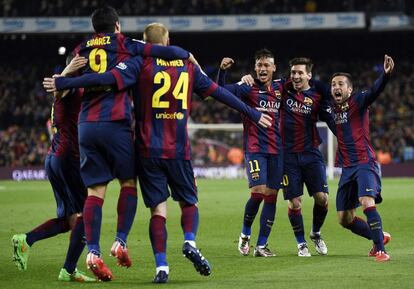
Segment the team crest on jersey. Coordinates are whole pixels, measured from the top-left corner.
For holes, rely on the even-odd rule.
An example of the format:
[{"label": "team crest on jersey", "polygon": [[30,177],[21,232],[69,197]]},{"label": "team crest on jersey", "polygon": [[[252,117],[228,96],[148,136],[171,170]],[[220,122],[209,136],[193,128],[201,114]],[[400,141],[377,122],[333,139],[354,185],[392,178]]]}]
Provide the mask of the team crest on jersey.
[{"label": "team crest on jersey", "polygon": [[281,95],[280,91],[276,90],[275,91],[275,95],[277,99],[281,99]]},{"label": "team crest on jersey", "polygon": [[251,174],[252,180],[256,181],[259,180],[260,176],[258,172],[255,172]]},{"label": "team crest on jersey", "polygon": [[340,105],[340,109],[343,111],[347,111],[349,109],[349,105],[348,102],[346,102]]},{"label": "team crest on jersey", "polygon": [[312,106],[313,102],[313,100],[311,98],[307,97],[305,97],[304,100],[304,104],[307,106]]}]

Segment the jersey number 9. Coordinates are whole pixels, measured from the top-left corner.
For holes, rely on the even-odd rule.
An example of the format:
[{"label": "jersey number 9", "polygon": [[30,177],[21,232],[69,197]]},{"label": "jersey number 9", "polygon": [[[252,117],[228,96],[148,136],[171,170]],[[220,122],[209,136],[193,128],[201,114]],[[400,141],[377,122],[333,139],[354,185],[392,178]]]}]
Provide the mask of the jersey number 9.
[{"label": "jersey number 9", "polygon": [[106,72],[107,68],[107,54],[105,50],[100,48],[95,48],[90,52],[89,57],[89,63],[91,70],[98,73],[102,73]]}]

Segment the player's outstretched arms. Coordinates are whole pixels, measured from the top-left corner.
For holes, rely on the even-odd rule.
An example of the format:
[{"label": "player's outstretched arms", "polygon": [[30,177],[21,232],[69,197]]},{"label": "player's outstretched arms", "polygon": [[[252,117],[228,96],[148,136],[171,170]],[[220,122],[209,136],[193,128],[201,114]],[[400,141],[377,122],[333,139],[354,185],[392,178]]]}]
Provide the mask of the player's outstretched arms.
[{"label": "player's outstretched arms", "polygon": [[77,88],[98,86],[111,85],[116,83],[116,80],[114,76],[111,72],[107,72],[99,74],[97,73],[85,74],[79,77],[60,77],[44,78],[43,85],[47,92],[51,92],[63,90],[73,88]]},{"label": "player's outstretched arms", "polygon": [[384,70],[385,74],[391,74],[394,68],[394,60],[389,56],[385,54],[384,59]]},{"label": "player's outstretched arms", "polygon": [[253,86],[255,82],[255,81],[252,75],[248,74],[249,75],[244,75],[241,79],[242,82],[250,86]]}]

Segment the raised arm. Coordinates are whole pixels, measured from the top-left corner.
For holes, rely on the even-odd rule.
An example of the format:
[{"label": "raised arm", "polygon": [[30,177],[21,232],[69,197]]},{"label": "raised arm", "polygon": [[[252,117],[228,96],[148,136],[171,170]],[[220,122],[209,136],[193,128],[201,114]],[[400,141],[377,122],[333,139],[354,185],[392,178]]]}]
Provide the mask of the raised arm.
[{"label": "raised arm", "polygon": [[384,56],[383,71],[374,83],[372,87],[365,91],[356,94],[356,100],[363,108],[367,107],[373,103],[379,95],[384,89],[394,68],[394,61],[390,56],[386,55]]},{"label": "raised arm", "polygon": [[228,57],[224,57],[221,61],[217,76],[217,80],[216,80],[218,84],[226,89],[235,95],[235,96],[240,97],[242,96],[243,92],[240,88],[241,88],[240,83],[234,84],[226,84],[226,82],[227,70],[231,68],[234,63],[233,59]]}]

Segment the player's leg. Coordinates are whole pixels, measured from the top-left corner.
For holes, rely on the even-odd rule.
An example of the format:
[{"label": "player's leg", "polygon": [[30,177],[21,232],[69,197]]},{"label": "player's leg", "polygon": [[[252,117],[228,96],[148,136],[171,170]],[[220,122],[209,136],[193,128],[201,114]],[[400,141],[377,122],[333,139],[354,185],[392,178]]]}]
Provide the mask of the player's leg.
[{"label": "player's leg", "polygon": [[336,204],[338,219],[340,225],[349,230],[355,234],[365,238],[371,240],[371,232],[368,225],[366,221],[358,217],[355,213],[356,209],[359,205],[358,194],[358,184],[356,181],[355,171],[351,169],[344,168],[338,185],[338,189],[336,197]]},{"label": "player's leg", "polygon": [[111,255],[116,257],[118,260],[118,265],[126,267],[131,267],[132,263],[128,253],[127,242],[127,237],[132,227],[137,207],[137,192],[136,183],[134,179],[128,180],[120,180],[121,189],[120,194],[118,199],[117,210],[118,215],[117,224],[117,230],[116,237],[111,249]]},{"label": "player's leg", "polygon": [[375,204],[382,202],[381,193],[381,181],[379,173],[379,168],[377,163],[367,163],[369,164],[359,165],[357,173],[358,191],[358,197],[361,205],[367,218],[367,222],[371,231],[371,236],[377,251],[376,256],[376,260],[379,262],[388,261],[390,258],[385,249],[384,244],[384,234],[382,228],[382,221]]},{"label": "player's leg", "polygon": [[55,157],[51,155],[48,155],[45,162],[45,167],[48,177],[53,189],[57,204],[57,211],[58,217],[56,218],[50,219],[25,234],[17,234],[12,237],[12,242],[14,250],[13,259],[16,265],[19,270],[26,270],[29,253],[31,247],[35,242],[55,236],[58,234],[66,232],[70,230],[70,226],[65,217],[65,202],[63,193],[64,191],[64,184],[60,183],[58,177],[55,172]]},{"label": "player's leg", "polygon": [[112,273],[103,260],[100,248],[100,235],[102,219],[102,208],[106,191],[107,185],[101,184],[88,187],[88,196],[85,202],[83,213],[84,226],[85,230],[85,234],[88,250],[86,262],[87,266],[94,274],[97,278],[103,281],[111,281],[113,277]]},{"label": "player's leg", "polygon": [[264,202],[260,218],[260,229],[256,247],[254,252],[254,256],[271,257],[276,255],[269,249],[267,245],[267,241],[271,231],[273,225],[275,221],[276,205],[278,190],[282,188],[283,166],[283,160],[281,155],[275,155],[270,154],[266,155],[267,165],[266,173],[261,175],[266,179],[266,188],[264,192]]},{"label": "player's leg", "polygon": [[328,213],[328,188],[326,172],[326,168],[324,164],[322,156],[319,150],[315,149],[314,151],[303,153],[304,162],[303,169],[303,178],[310,196],[312,196],[314,200],[313,215],[312,228],[310,234],[310,238],[314,244],[317,252],[322,255],[327,255],[328,249],[321,235],[321,229]]},{"label": "player's leg", "polygon": [[82,253],[85,246],[84,237],[84,229],[83,218],[81,213],[71,215],[68,219],[71,229],[70,241],[65,261],[63,267],[59,273],[58,280],[68,282],[68,281],[83,282],[95,282],[96,280],[88,276],[84,272],[77,270],[77,263]]},{"label": "player's leg", "polygon": [[238,245],[238,249],[241,254],[245,256],[249,255],[250,247],[251,227],[258,212],[260,205],[263,200],[264,195],[266,188],[266,179],[264,175],[267,170],[267,164],[262,157],[258,154],[245,154],[245,158],[246,174],[247,174],[250,191],[250,197],[246,203],[244,211],[243,218],[242,230],[239,239]]},{"label": "player's leg", "polygon": [[298,256],[303,257],[307,257],[311,256],[308,249],[307,243],[305,238],[303,218],[301,210],[303,187],[302,172],[299,163],[299,154],[292,153],[284,155],[284,174],[283,178],[284,192],[284,199],[288,201],[288,216],[296,239],[298,251]]},{"label": "player's leg", "polygon": [[196,245],[196,236],[199,220],[199,214],[197,204],[198,200],[196,183],[192,166],[191,161],[187,160],[163,160],[168,178],[168,184],[171,190],[171,195],[174,200],[180,203],[182,211],[181,224],[184,236],[184,242],[182,251],[184,256],[192,262],[197,272],[198,272],[202,275],[207,276],[211,274],[211,268],[209,263],[197,248]]},{"label": "player's leg", "polygon": [[151,209],[151,217],[149,227],[149,233],[154,256],[156,265],[156,272],[155,276],[153,280],[154,283],[164,283],[168,282],[169,268],[166,257],[167,235],[166,225],[167,211],[167,202],[165,201],[152,208]]},{"label": "player's leg", "polygon": [[130,267],[132,263],[128,255],[127,238],[135,217],[137,205],[137,195],[135,165],[135,157],[133,135],[130,123],[121,121],[110,123],[105,125],[106,131],[111,133],[105,133],[105,139],[104,150],[106,153],[106,159],[114,178],[118,179],[121,187],[117,207],[117,231],[115,239],[111,249],[111,255],[117,257],[117,261],[120,266]]},{"label": "player's leg", "polygon": [[167,200],[170,194],[168,188],[167,179],[161,159],[143,158],[137,158],[136,167],[143,199],[146,207],[151,209],[151,217],[149,225],[149,233],[155,261],[156,271],[153,281],[155,283],[165,283],[168,281],[169,269],[166,255],[167,237],[166,223],[167,211]]},{"label": "player's leg", "polygon": [[57,173],[60,177],[60,183],[64,184],[65,188],[64,196],[67,217],[66,217],[71,229],[70,239],[65,261],[63,267],[60,272],[58,278],[59,281],[93,282],[95,279],[89,277],[84,273],[76,269],[77,264],[85,246],[84,238],[85,234],[82,212],[87,194],[87,190],[82,181],[80,176],[79,159],[73,158],[70,154],[63,158],[59,158],[60,162],[59,169]]}]

